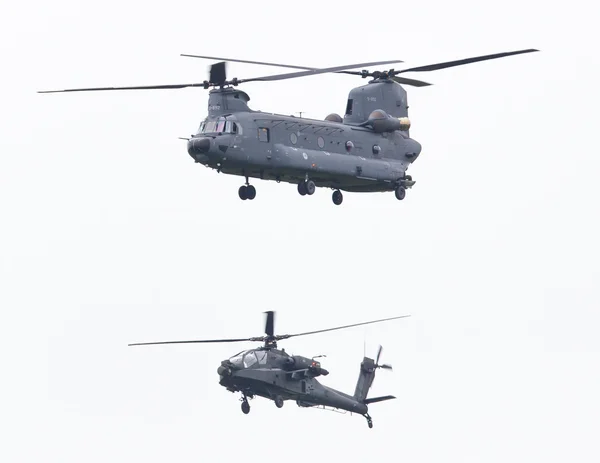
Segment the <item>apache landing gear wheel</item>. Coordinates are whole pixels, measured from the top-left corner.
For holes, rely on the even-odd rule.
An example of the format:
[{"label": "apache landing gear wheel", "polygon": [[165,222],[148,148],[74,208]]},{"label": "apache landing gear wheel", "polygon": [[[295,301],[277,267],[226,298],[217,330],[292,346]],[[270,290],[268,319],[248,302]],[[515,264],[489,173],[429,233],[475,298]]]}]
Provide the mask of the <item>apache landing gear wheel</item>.
[{"label": "apache landing gear wheel", "polygon": [[305,186],[306,192],[309,196],[310,195],[314,194],[316,187],[315,183],[311,180],[309,180],[305,182]]},{"label": "apache landing gear wheel", "polygon": [[241,405],[241,409],[244,414],[248,414],[250,411],[250,406],[247,400],[243,400]]},{"label": "apache landing gear wheel", "polygon": [[305,196],[307,194],[306,187],[306,183],[303,181],[298,184],[298,192],[301,196]]},{"label": "apache landing gear wheel", "polygon": [[254,186],[250,185],[249,185],[245,188],[247,188],[246,193],[248,201],[249,200],[253,200],[256,196],[256,190]]},{"label": "apache landing gear wheel", "polygon": [[248,199],[248,190],[247,186],[244,185],[239,188],[238,193],[241,200],[245,200]]},{"label": "apache landing gear wheel", "polygon": [[335,205],[339,205],[341,204],[343,200],[343,196],[340,190],[335,190],[332,195],[332,200]]},{"label": "apache landing gear wheel", "polygon": [[277,407],[278,408],[282,408],[284,404],[284,401],[282,397],[278,395],[274,399],[275,404]]},{"label": "apache landing gear wheel", "polygon": [[398,200],[402,200],[405,198],[406,192],[405,188],[401,186],[399,186],[395,191],[395,195]]}]

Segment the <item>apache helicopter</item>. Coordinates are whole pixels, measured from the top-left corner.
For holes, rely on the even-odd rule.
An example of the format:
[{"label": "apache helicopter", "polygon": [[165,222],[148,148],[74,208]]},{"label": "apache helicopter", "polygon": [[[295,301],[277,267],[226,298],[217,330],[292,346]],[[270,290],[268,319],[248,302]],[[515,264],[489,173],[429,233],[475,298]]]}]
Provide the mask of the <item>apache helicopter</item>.
[{"label": "apache helicopter", "polygon": [[231,392],[242,392],[241,409],[247,415],[250,411],[249,399],[259,396],[272,400],[278,408],[283,407],[285,400],[295,400],[298,407],[328,407],[360,414],[366,418],[369,428],[373,427],[372,419],[368,412],[368,404],[394,399],[392,395],[370,398],[366,397],[373,382],[377,368],[391,369],[391,365],[378,363],[383,349],[380,345],[375,359],[364,357],[361,363],[359,376],[353,396],[320,384],[316,378],[330,374],[316,359],[321,356],[311,358],[295,355],[290,355],[283,349],[277,349],[277,341],[294,337],[332,331],[408,317],[409,315],[400,316],[296,334],[274,335],[274,311],[266,312],[265,336],[247,338],[133,343],[128,346],[168,344],[201,343],[264,342],[262,347],[242,351],[228,359],[222,361],[217,370],[219,377],[219,384]]},{"label": "apache helicopter", "polygon": [[[120,90],[173,89],[192,87],[210,88],[207,117],[200,125],[196,133],[187,138],[187,151],[194,161],[219,172],[246,177],[246,183],[239,188],[238,195],[243,200],[253,200],[256,195],[256,188],[248,182],[250,177],[296,184],[300,195],[313,195],[317,186],[334,189],[332,199],[337,206],[343,202],[342,191],[357,192],[379,192],[394,191],[398,200],[404,200],[407,188],[411,188],[416,182],[405,172],[421,153],[421,144],[410,137],[407,94],[402,85],[420,87],[432,85],[426,82],[398,76],[403,73],[432,71],[471,63],[538,51],[534,48],[482,56],[399,70],[377,71],[349,71],[353,69],[402,62],[397,60],[366,63],[320,69],[284,64],[182,54],[187,57],[222,60],[210,67],[209,79],[201,83],[166,85],[90,88],[43,91],[37,93]],[[352,89],[349,93],[344,118],[333,112],[322,121],[251,110],[248,105],[250,98],[248,94],[236,88],[239,84],[256,81],[266,82],[315,75],[325,73],[341,73],[373,78],[366,85]],[[226,61],[299,69],[303,71],[246,79],[226,78]]]}]

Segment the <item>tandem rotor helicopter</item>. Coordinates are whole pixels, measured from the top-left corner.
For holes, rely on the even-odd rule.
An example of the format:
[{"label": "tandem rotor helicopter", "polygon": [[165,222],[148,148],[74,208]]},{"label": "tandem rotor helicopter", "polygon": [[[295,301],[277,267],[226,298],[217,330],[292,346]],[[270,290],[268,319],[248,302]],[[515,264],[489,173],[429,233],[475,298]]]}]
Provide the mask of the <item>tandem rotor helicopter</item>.
[{"label": "tandem rotor helicopter", "polygon": [[[390,69],[386,71],[349,71],[355,69],[403,62],[398,60],[365,63],[319,69],[293,65],[183,54],[187,57],[222,60],[210,67],[209,79],[201,83],[143,86],[89,88],[43,91],[37,93],[122,90],[176,89],[188,87],[199,87],[210,90],[207,117],[187,142],[187,151],[194,161],[222,173],[245,177],[245,184],[240,187],[238,193],[241,200],[253,200],[256,196],[256,188],[248,181],[253,178],[296,184],[300,195],[313,195],[317,187],[333,188],[332,200],[337,206],[343,202],[342,191],[355,192],[394,192],[398,201],[405,198],[407,188],[411,188],[416,182],[405,172],[421,153],[421,144],[409,136],[410,122],[408,115],[407,91],[401,85],[420,87],[432,85],[426,82],[398,76],[403,73],[433,71],[471,63],[538,51],[534,48],[469,58],[400,70]],[[248,107],[249,95],[235,87],[246,82],[267,82],[315,75],[325,73],[340,73],[373,78],[367,84],[350,90],[344,116],[332,113],[323,120],[319,120],[255,111]],[[302,71],[247,79],[227,78],[226,61],[298,69]]]},{"label": "tandem rotor helicopter", "polygon": [[353,396],[320,384],[316,378],[330,373],[315,359],[322,356],[310,358],[286,353],[284,349],[277,349],[277,341],[307,335],[326,332],[409,317],[405,315],[325,329],[294,334],[276,335],[274,327],[275,315],[274,311],[267,311],[264,336],[247,338],[133,343],[128,346],[168,344],[203,343],[264,342],[262,347],[241,351],[227,360],[223,360],[217,370],[219,377],[219,384],[231,392],[242,392],[241,409],[247,415],[250,411],[249,399],[259,396],[272,400],[278,408],[283,407],[285,400],[295,400],[298,407],[329,407],[362,415],[366,418],[369,428],[373,427],[372,419],[368,412],[368,404],[394,399],[391,395],[369,398],[367,396],[373,382],[377,368],[391,369],[391,365],[378,363],[383,349],[380,345],[375,360],[365,356],[361,362],[359,375]]}]

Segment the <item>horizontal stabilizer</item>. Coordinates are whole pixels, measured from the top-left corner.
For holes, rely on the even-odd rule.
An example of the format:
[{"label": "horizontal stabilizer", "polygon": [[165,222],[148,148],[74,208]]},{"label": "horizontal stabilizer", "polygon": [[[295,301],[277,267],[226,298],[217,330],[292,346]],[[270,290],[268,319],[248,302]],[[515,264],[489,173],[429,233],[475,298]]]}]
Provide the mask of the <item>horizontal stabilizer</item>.
[{"label": "horizontal stabilizer", "polygon": [[365,404],[369,404],[384,401],[394,399],[397,397],[389,395],[387,396],[385,396],[370,398],[363,400],[364,405]]}]

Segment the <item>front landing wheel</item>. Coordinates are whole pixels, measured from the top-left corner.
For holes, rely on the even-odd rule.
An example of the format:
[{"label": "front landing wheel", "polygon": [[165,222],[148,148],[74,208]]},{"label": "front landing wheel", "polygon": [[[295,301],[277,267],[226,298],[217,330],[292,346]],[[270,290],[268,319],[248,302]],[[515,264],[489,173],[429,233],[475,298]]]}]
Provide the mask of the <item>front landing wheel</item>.
[{"label": "front landing wheel", "polygon": [[242,411],[244,414],[248,414],[250,411],[250,407],[249,403],[245,400],[243,401],[242,402],[241,407]]}]

